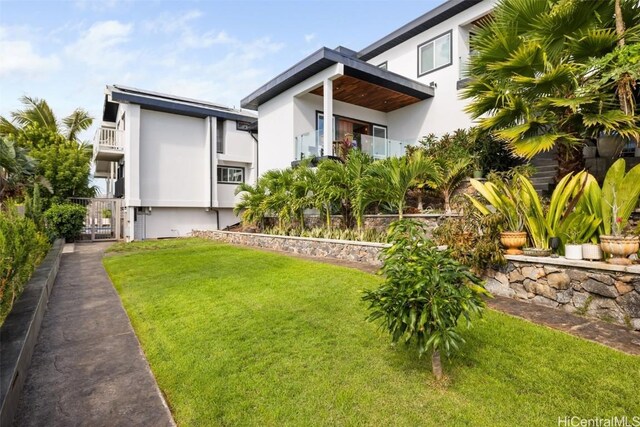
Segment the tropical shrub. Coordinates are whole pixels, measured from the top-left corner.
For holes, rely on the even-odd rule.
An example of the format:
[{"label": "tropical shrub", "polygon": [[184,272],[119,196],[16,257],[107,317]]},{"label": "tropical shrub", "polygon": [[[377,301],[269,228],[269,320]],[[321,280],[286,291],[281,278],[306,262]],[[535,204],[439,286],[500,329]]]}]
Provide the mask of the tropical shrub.
[{"label": "tropical shrub", "polygon": [[383,285],[377,289],[364,292],[363,300],[369,304],[370,314],[367,321],[379,321],[382,328],[390,332],[393,343],[402,342],[407,343],[416,342],[419,356],[431,351],[433,373],[437,379],[442,379],[441,352],[448,356],[459,349],[464,340],[455,330],[461,317],[466,320],[467,326],[471,325],[472,315],[481,315],[485,305],[482,297],[489,295],[483,286],[483,282],[466,267],[453,259],[449,251],[440,251],[426,237],[426,230],[424,224],[410,220],[399,220],[390,225],[388,239],[392,246],[384,249],[382,254],[383,264],[381,271],[385,278]]},{"label": "tropical shrub", "polygon": [[45,217],[48,233],[51,238],[63,238],[70,242],[80,235],[83,227],[86,214],[86,208],[76,204],[65,203],[67,204],[58,204],[54,205],[45,212]]},{"label": "tropical shrub", "polygon": [[47,252],[49,246],[46,238],[37,228],[31,219],[17,215],[15,208],[11,206],[0,212],[0,324],[4,320],[35,268]]},{"label": "tropical shrub", "polygon": [[474,210],[467,199],[467,203],[461,202],[464,214],[460,216],[446,217],[433,231],[433,240],[439,245],[446,245],[452,257],[463,264],[469,266],[475,273],[480,274],[488,268],[501,266],[506,263],[500,244],[500,233],[503,229],[504,219],[499,213],[494,213],[483,215]]}]

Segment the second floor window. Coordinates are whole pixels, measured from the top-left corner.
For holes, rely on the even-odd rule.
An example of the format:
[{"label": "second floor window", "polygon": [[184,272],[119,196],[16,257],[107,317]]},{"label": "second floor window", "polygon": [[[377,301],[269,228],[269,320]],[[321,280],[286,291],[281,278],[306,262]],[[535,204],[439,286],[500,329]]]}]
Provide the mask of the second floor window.
[{"label": "second floor window", "polygon": [[217,177],[218,183],[239,184],[244,182],[244,168],[234,167],[219,166],[217,169]]},{"label": "second floor window", "polygon": [[452,61],[451,31],[450,31],[418,46],[418,76],[421,76],[435,70],[451,65]]}]

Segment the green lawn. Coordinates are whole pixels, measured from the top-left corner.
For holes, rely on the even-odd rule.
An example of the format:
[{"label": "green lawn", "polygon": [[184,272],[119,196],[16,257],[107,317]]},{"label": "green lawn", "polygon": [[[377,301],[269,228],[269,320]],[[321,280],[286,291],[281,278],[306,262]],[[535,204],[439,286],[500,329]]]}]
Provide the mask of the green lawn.
[{"label": "green lawn", "polygon": [[473,329],[464,332],[467,342],[463,354],[444,366],[449,377],[446,385],[433,383],[427,359],[418,360],[414,348],[389,346],[389,338],[374,325],[365,322],[366,307],[360,300],[360,290],[377,286],[380,279],[360,271],[194,239],[118,245],[104,263],[122,299],[154,373],[179,425],[557,425],[558,416],[602,417],[640,415],[640,359],[616,351],[491,311]]}]

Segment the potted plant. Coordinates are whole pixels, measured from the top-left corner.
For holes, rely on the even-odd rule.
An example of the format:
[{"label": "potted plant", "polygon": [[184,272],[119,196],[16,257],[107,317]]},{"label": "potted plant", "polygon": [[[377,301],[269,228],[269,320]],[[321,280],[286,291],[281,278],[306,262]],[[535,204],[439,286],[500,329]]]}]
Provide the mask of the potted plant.
[{"label": "potted plant", "polygon": [[110,209],[106,208],[102,210],[102,225],[105,226],[109,226],[111,223],[112,212]]},{"label": "potted plant", "polygon": [[[470,183],[504,219],[506,230],[500,233],[500,241],[506,249],[505,253],[511,255],[518,255],[523,254],[522,247],[527,243],[527,233],[523,231],[524,225],[523,214],[518,205],[518,197],[513,182],[509,183],[499,180],[482,183],[475,179],[471,179]],[[473,197],[466,195],[471,201],[477,210],[486,215],[492,213],[488,208]]]},{"label": "potted plant", "polygon": [[564,234],[566,241],[564,248],[565,258],[575,260],[583,260],[582,245],[582,231],[579,224],[575,224],[567,229]]},{"label": "potted plant", "polygon": [[640,246],[640,236],[625,233],[629,218],[637,205],[640,195],[640,165],[637,165],[625,174],[626,164],[625,159],[619,159],[611,167],[607,173],[602,188],[602,218],[604,226],[604,234],[599,235],[602,251],[607,254],[606,261],[613,264],[628,265],[632,263],[628,257],[638,251]]}]

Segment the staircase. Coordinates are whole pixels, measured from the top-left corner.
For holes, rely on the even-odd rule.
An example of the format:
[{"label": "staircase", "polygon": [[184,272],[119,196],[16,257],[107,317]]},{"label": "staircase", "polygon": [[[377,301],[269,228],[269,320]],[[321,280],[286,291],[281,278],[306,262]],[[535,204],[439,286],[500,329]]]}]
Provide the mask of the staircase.
[{"label": "staircase", "polygon": [[531,182],[538,193],[547,193],[551,191],[555,183],[555,179],[558,169],[555,150],[548,152],[546,152],[536,155],[529,163],[536,168],[536,171],[531,178]]}]

